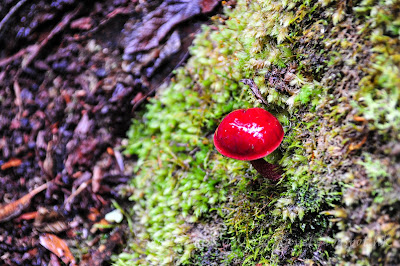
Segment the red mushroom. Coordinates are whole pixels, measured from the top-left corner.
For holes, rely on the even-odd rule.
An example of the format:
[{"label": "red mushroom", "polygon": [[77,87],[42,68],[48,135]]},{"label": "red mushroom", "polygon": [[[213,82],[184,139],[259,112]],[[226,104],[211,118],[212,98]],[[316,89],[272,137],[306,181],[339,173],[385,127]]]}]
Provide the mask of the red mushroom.
[{"label": "red mushroom", "polygon": [[249,109],[242,109],[236,110],[228,114],[222,121],[218,127],[214,135],[214,144],[217,150],[223,155],[234,159],[250,161],[254,168],[263,176],[272,180],[277,180],[281,178],[282,171],[280,167],[266,162],[263,158],[274,151],[278,147],[282,141],[284,134],[283,128],[277,119],[269,112],[261,108],[251,108]]}]

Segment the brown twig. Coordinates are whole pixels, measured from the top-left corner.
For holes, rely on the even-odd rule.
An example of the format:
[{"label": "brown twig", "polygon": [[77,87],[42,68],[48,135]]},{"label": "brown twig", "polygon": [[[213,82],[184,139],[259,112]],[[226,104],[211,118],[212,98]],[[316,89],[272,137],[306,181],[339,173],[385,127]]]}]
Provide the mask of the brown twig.
[{"label": "brown twig", "polygon": [[46,184],[41,185],[19,199],[17,200],[7,204],[0,207],[0,222],[3,222],[8,221],[22,213],[23,210],[29,206],[31,200],[35,195],[44,190],[48,187],[48,183],[44,183]]},{"label": "brown twig", "polygon": [[13,55],[11,56],[0,60],[0,67],[3,67],[8,65],[12,62],[23,56],[26,52],[27,53],[32,46],[28,46],[27,48],[22,49]]},{"label": "brown twig", "polygon": [[69,197],[65,200],[64,205],[65,210],[69,211],[71,210],[71,206],[75,199],[82,191],[88,187],[88,186],[92,181],[92,179],[89,180],[83,183],[74,191],[72,193]]}]

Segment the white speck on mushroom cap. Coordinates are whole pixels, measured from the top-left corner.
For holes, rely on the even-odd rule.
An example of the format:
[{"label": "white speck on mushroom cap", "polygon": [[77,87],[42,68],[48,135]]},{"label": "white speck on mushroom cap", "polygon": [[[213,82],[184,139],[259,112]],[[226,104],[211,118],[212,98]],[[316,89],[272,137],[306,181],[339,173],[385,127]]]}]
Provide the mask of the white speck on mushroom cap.
[{"label": "white speck on mushroom cap", "polygon": [[228,123],[233,127],[231,128],[235,128],[235,127],[244,132],[251,134],[252,136],[261,140],[263,140],[263,135],[261,132],[263,131],[264,127],[257,125],[257,123],[252,123],[250,127],[249,128],[248,124],[244,125],[238,119],[234,119],[236,120],[232,123]]}]

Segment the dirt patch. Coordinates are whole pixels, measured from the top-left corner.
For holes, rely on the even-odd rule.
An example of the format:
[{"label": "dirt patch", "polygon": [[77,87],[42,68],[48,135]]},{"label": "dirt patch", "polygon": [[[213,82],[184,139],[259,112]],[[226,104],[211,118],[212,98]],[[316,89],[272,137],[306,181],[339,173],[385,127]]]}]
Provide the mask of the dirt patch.
[{"label": "dirt patch", "polygon": [[[164,82],[169,79],[172,70],[184,62],[188,55],[187,49],[201,24],[207,21],[209,12],[217,5],[218,1],[171,2],[167,1],[129,1],[123,0],[91,2],[69,1],[23,1],[5,1],[0,10],[0,167],[0,197],[3,204],[0,232],[0,263],[10,265],[40,265],[64,259],[49,251],[39,239],[55,239],[47,235],[52,234],[66,241],[73,254],[96,254],[96,264],[108,260],[113,249],[122,243],[124,233],[120,230],[94,229],[93,224],[107,224],[103,216],[112,209],[111,200],[119,200],[118,187],[127,182],[131,176],[128,159],[124,157],[118,149],[137,107]],[[48,183],[45,190],[34,195],[21,205],[18,200],[44,183]],[[142,40],[136,35],[145,36],[142,27],[157,18],[159,23]],[[97,248],[101,243],[100,236],[108,232],[113,243],[107,242],[105,252],[100,252]],[[156,35],[158,39],[150,46],[141,45],[143,40],[152,41]],[[134,46],[141,47],[140,51],[131,51]],[[173,21],[168,28],[161,28],[168,22]],[[84,257],[84,261],[90,262],[90,257]]]}]

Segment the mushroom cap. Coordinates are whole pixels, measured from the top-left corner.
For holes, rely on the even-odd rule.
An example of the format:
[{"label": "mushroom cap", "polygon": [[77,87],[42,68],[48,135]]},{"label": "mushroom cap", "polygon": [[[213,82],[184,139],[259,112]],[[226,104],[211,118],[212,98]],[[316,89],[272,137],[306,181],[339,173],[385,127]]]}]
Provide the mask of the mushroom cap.
[{"label": "mushroom cap", "polygon": [[214,135],[214,144],[217,150],[223,155],[234,159],[250,161],[262,158],[273,152],[278,147],[282,141],[284,134],[283,128],[277,119],[269,112],[261,108],[252,108],[248,109],[242,109],[236,110],[228,114],[221,122]]}]

